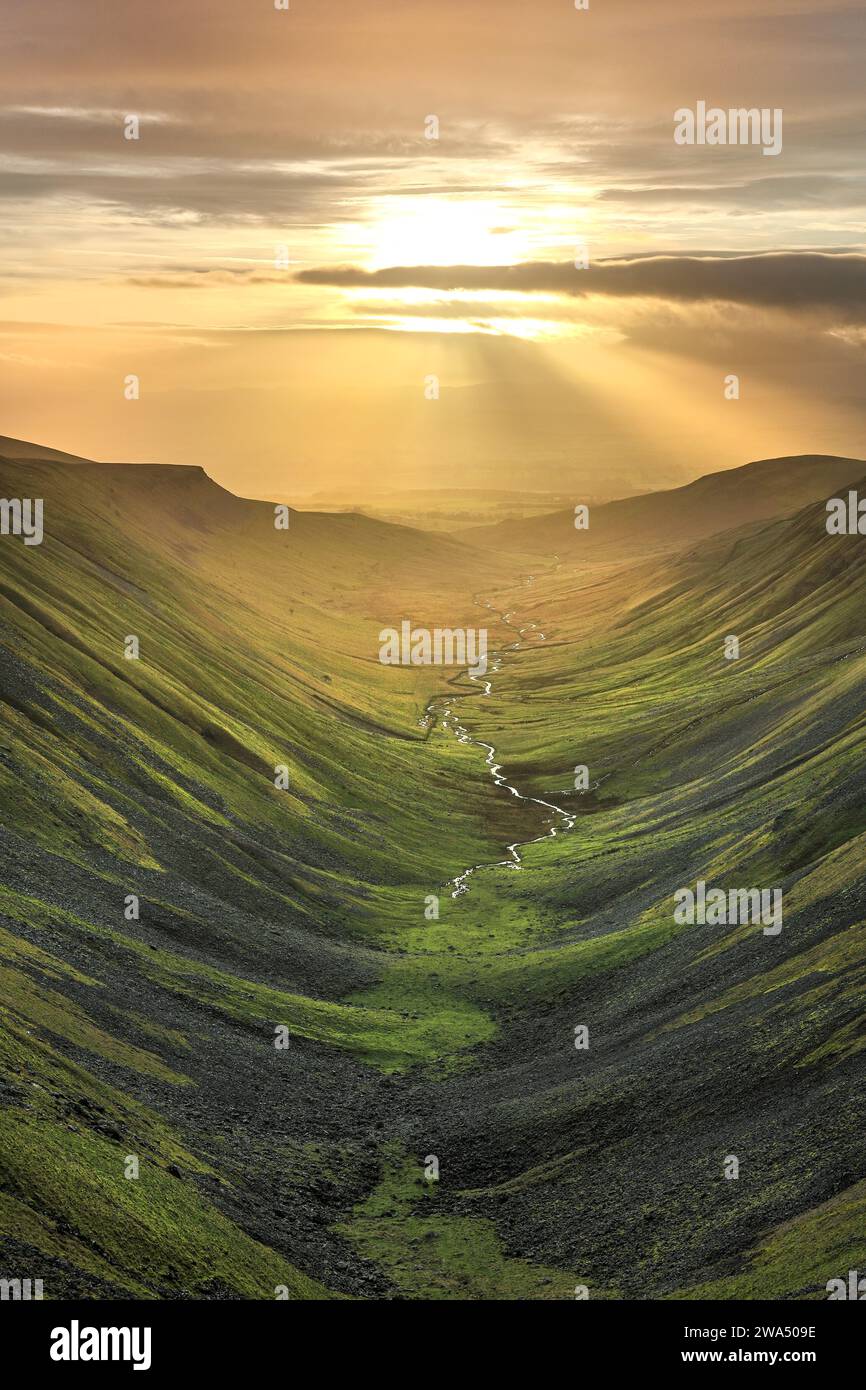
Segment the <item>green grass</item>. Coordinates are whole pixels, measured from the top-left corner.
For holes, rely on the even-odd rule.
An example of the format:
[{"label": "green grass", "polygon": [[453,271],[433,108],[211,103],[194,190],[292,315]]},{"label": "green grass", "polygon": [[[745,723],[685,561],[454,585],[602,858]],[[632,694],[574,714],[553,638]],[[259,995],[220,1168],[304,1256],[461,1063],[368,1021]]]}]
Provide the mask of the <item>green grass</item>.
[{"label": "green grass", "polygon": [[866,1183],[860,1182],[832,1199],[778,1227],[746,1256],[743,1269],[735,1274],[683,1289],[672,1297],[687,1299],[827,1299],[827,1281],[838,1278],[846,1280],[850,1269],[863,1271],[866,1264],[866,1237],[863,1232],[866,1215]]},{"label": "green grass", "polygon": [[[175,1177],[159,1162],[143,1155],[138,1179],[124,1177],[124,1164],[129,1148],[45,1120],[26,1117],[14,1110],[5,1112],[0,1123],[4,1193],[0,1195],[0,1227],[35,1246],[41,1253],[72,1260],[80,1269],[119,1284],[133,1296],[148,1298],[175,1292],[196,1298],[222,1288],[241,1298],[273,1298],[278,1284],[288,1287],[290,1298],[326,1298],[326,1291],[267,1248],[248,1237],[199,1195],[190,1179]],[[71,1228],[80,1234],[72,1239],[65,1233]]]},{"label": "green grass", "polygon": [[364,1256],[382,1266],[402,1296],[427,1300],[477,1300],[574,1299],[576,1286],[586,1283],[578,1275],[507,1256],[492,1221],[483,1218],[453,1215],[444,1210],[440,1182],[425,1179],[423,1163],[395,1150],[388,1154],[379,1184],[366,1201],[357,1206],[351,1219],[338,1228]]},{"label": "green grass", "polygon": [[[218,1204],[239,1161],[222,1131],[190,1136],[166,1119],[213,1035],[269,1040],[278,1023],[333,1066],[334,1089],[363,1080],[374,1100],[418,1086],[431,1107],[461,1105],[459,1082],[501,1080],[503,1109],[477,1116],[479,1149],[496,1140],[482,1126],[509,1123],[528,1141],[491,1160],[485,1181],[468,1192],[423,1183],[419,1164],[377,1128],[364,1153],[382,1143],[380,1182],[337,1228],[405,1297],[569,1298],[588,1277],[509,1256],[494,1220],[501,1199],[523,1201],[540,1249],[572,1211],[575,1153],[596,1198],[580,1207],[589,1224],[605,1201],[605,1125],[648,1124],[630,1078],[645,1048],[694,1047],[699,1068],[724,1056],[726,1077],[755,1064],[807,1088],[832,1081],[841,1097],[863,1056],[863,873],[866,658],[860,553],[830,541],[809,516],[624,574],[565,563],[529,589],[510,587],[521,565],[356,517],[300,517],[287,537],[274,532],[268,507],[231,499],[200,477],[31,466],[25,491],[48,498],[49,534],[39,551],[3,546],[0,609],[11,660],[0,663],[0,789],[8,803],[9,852],[0,889],[3,1057],[13,1096],[5,1114],[0,1216],[7,1232],[94,1278],[149,1297],[227,1289],[239,1297],[270,1297],[281,1282],[299,1297],[325,1292],[226,1216]],[[418,724],[429,698],[447,689],[442,671],[385,668],[376,660],[379,628],[400,622],[478,625],[477,589],[539,621],[549,640],[505,666],[490,698],[463,701],[464,722],[490,742],[521,789],[555,797],[579,815],[572,833],[525,848],[521,872],[494,867],[508,842],[539,833],[539,815],[493,789],[479,750]],[[779,1228],[756,1245],[748,1195],[729,1194],[741,1272],[684,1289],[724,1288],[781,1297],[855,1252],[862,1196],[820,1204],[832,1240],[809,1257],[818,1218],[810,1209],[779,1227],[773,1202],[809,1202],[832,1181],[832,1163],[798,1150],[759,1215]],[[662,1214],[636,1190],[615,1226],[587,1233],[586,1268],[609,1269],[612,1246],[633,1242],[595,1296],[615,1296],[635,1268],[666,1292],[682,1231],[712,1247],[712,1219],[683,1205]],[[700,877],[723,886],[785,884],[785,931],[777,946],[759,954],[752,928],[683,928],[673,921],[673,892]],[[340,1167],[341,1140],[327,1122],[294,1135],[251,1135],[263,1152],[284,1152],[293,1177],[350,1186]],[[610,1009],[604,1069],[563,1079],[545,1023]],[[666,1117],[674,1140],[717,1143],[740,1098],[717,1069],[711,1087]],[[743,1045],[734,1066],[723,1053],[744,1015],[776,1035]],[[452,900],[446,882],[475,862],[470,894]],[[142,1178],[128,1183],[117,1168],[124,1152],[142,1154]],[[740,634],[744,657],[727,664],[720,648],[726,632]],[[583,798],[572,789],[578,762],[601,784]],[[123,660],[125,634],[141,636],[141,662]],[[126,894],[141,896],[141,921],[123,920]],[[289,790],[274,789],[276,763],[289,766]],[[424,919],[427,895],[440,896],[439,920]]]}]

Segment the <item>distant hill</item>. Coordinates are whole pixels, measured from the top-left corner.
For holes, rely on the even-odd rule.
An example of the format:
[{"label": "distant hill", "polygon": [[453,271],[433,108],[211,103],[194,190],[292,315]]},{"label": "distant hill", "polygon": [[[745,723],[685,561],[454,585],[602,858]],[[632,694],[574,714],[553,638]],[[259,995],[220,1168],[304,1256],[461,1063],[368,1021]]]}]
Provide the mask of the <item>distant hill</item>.
[{"label": "distant hill", "polygon": [[[458,532],[469,527],[489,526],[505,521],[547,515],[571,503],[572,492],[563,490],[539,492],[483,488],[450,489],[439,487],[427,489],[396,489],[358,496],[347,491],[317,493],[305,498],[275,497],[274,501],[286,501],[301,508],[330,512],[346,510],[356,511],[388,521],[434,531]],[[600,504],[620,494],[611,488],[588,500]]]},{"label": "distant hill", "polygon": [[[687,485],[618,500],[591,509],[588,530],[576,531],[573,508],[542,516],[461,531],[462,539],[493,548],[539,555],[559,554],[564,558],[574,558],[578,545],[581,553],[612,553],[642,549],[678,549],[704,537],[762,519],[791,515],[811,502],[832,494],[834,490],[860,478],[866,471],[864,460],[826,455],[804,455],[756,461],[735,469],[703,475]],[[575,496],[575,505],[585,500]]]},{"label": "distant hill", "polygon": [[0,495],[42,496],[46,501],[45,534],[107,522],[118,532],[127,531],[134,540],[144,529],[159,537],[160,548],[224,583],[229,574],[253,583],[256,572],[269,576],[272,590],[287,572],[296,586],[302,575],[340,596],[344,606],[356,607],[360,588],[369,598],[370,584],[382,589],[386,604],[411,602],[413,590],[433,579],[440,588],[443,574],[452,574],[456,583],[472,584],[477,571],[477,557],[465,542],[357,512],[298,511],[289,507],[292,542],[283,566],[274,557],[274,503],[243,498],[227,491],[198,466],[95,462],[31,443],[0,436]]},{"label": "distant hill", "polygon": [[6,458],[16,460],[31,460],[38,459],[77,464],[84,461],[78,456],[54,449],[50,447],[0,435],[0,455]]}]

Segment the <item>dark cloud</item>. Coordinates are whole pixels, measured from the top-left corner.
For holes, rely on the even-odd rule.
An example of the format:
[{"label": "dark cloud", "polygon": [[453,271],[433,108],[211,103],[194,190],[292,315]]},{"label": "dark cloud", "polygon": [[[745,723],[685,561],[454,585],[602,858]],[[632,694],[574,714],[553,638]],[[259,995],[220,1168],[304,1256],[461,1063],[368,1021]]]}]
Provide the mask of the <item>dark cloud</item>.
[{"label": "dark cloud", "polygon": [[430,288],[444,291],[491,290],[583,296],[646,297],[688,302],[728,302],[782,310],[830,309],[851,320],[861,321],[866,310],[866,255],[852,254],[837,255],[806,252],[717,257],[655,256],[601,262],[579,270],[572,263],[536,262],[507,266],[444,266],[390,267],[368,273],[352,267],[300,271],[295,278],[301,283],[347,287],[390,288]]}]

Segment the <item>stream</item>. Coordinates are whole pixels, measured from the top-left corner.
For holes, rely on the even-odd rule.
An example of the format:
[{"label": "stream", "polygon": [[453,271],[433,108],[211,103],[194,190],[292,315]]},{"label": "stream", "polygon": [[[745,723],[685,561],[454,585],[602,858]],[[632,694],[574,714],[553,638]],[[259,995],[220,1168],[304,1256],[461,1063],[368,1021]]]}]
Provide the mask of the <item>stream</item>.
[{"label": "stream", "polygon": [[[484,750],[487,768],[496,785],[519,800],[541,806],[552,812],[555,817],[549,829],[537,836],[508,844],[506,859],[471,865],[446,884],[455,898],[469,891],[471,876],[479,870],[495,867],[521,868],[522,860],[520,850],[526,846],[571,830],[577,818],[549,801],[521,793],[507,778],[498,762],[495,747],[490,743],[472,737],[456,715],[454,705],[456,701],[476,697],[480,692],[476,689],[462,694],[448,694],[435,697],[428,702],[422,722],[430,731],[441,723],[442,728],[453,733],[459,742],[476,746]],[[520,626],[512,621],[513,609],[501,614],[489,601],[476,596],[475,602],[493,613],[517,634],[516,639],[490,655],[487,673],[483,676],[461,671],[453,683],[464,682],[483,687],[481,694],[486,697],[492,690],[492,678],[501,669],[506,654],[522,649],[525,635],[530,633],[535,640],[543,642],[546,638],[534,622]],[[533,582],[534,576],[530,576],[524,581],[527,585]]]}]

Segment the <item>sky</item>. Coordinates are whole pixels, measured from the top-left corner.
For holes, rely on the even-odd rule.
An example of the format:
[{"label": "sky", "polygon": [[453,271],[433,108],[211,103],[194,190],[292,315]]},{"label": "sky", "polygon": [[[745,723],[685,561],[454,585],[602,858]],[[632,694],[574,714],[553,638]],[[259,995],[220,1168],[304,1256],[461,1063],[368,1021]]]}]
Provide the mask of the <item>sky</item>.
[{"label": "sky", "polygon": [[[0,432],[100,459],[196,464],[244,496],[297,497],[331,491],[357,500],[389,488],[508,488],[603,495],[665,485],[762,457],[799,453],[866,454],[865,9],[860,0],[588,0],[355,0],[165,0],[2,0],[0,33]],[[698,106],[780,111],[781,149],[767,155],[760,144],[678,144],[676,112]]]}]

